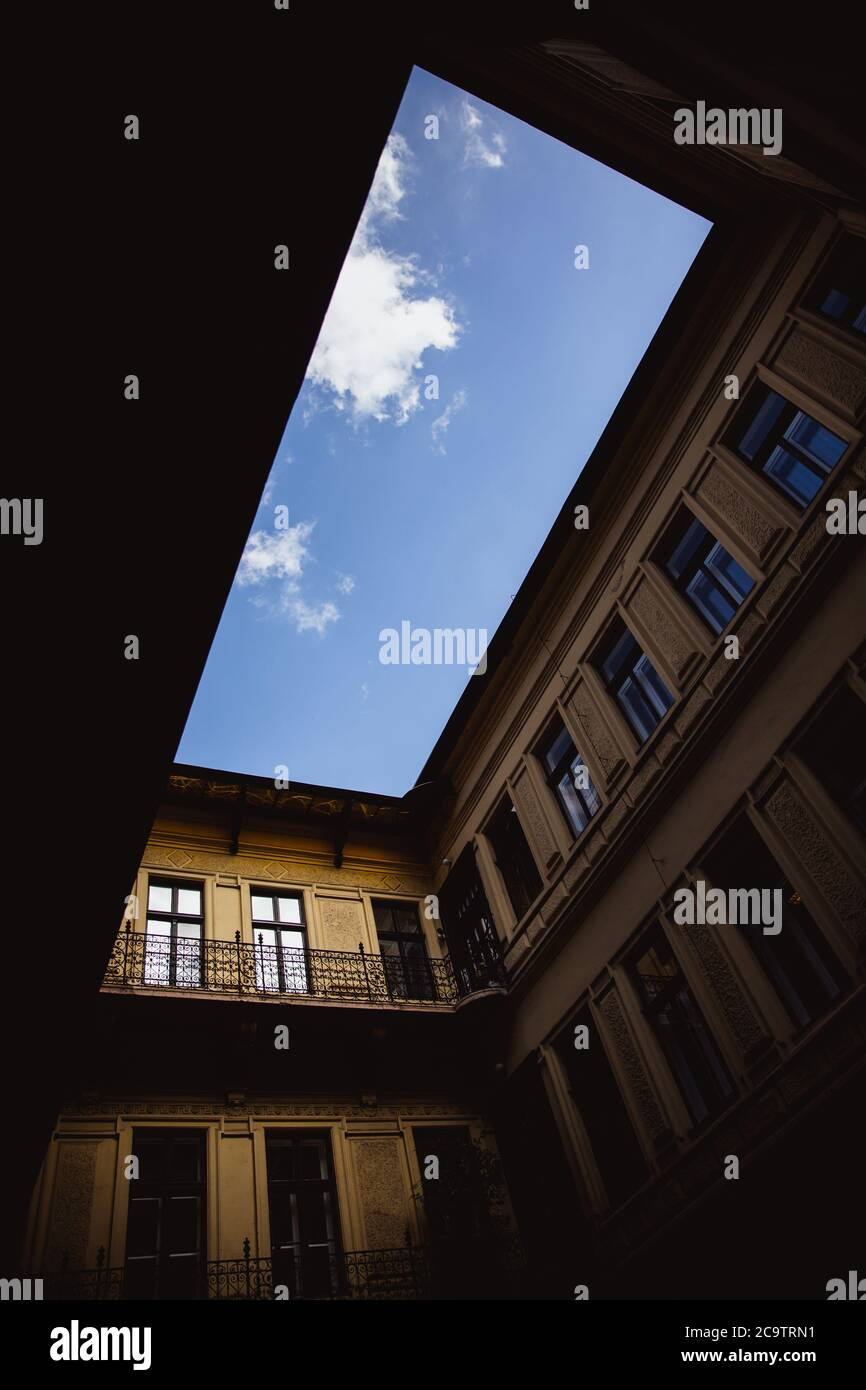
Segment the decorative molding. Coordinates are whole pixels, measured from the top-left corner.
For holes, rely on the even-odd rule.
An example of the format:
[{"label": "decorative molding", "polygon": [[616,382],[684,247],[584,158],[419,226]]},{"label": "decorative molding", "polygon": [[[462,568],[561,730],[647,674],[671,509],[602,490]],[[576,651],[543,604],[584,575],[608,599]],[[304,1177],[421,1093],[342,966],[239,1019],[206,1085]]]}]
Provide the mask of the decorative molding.
[{"label": "decorative molding", "polygon": [[98,1139],[82,1142],[73,1142],[59,1138],[57,1164],[52,1202],[52,1214],[49,1243],[46,1255],[46,1267],[50,1270],[58,1269],[66,1255],[71,1268],[86,1268],[95,1180]]},{"label": "decorative molding", "polygon": [[330,950],[356,952],[360,941],[366,942],[368,936],[362,902],[358,900],[317,896],[317,901],[322,929],[322,948]]},{"label": "decorative molding", "polygon": [[512,785],[521,818],[529,828],[535,845],[542,855],[544,864],[548,865],[558,854],[559,850],[528,776],[524,773],[520,779]]},{"label": "decorative molding", "polygon": [[611,989],[598,1003],[600,1009],[614,1041],[637,1108],[646,1127],[654,1141],[668,1134],[668,1125],[657,1101],[649,1078],[632,1037],[615,990]]},{"label": "decorative molding", "polygon": [[354,1138],[353,1150],[363,1217],[367,1249],[391,1249],[405,1245],[409,1218],[402,1176],[399,1147],[401,1141],[396,1138]]},{"label": "decorative molding", "polygon": [[405,1104],[389,1103],[370,1106],[338,1101],[328,1104],[294,1103],[276,1103],[248,1101],[233,1105],[222,1099],[206,1102],[180,1102],[128,1099],[123,1098],[90,1102],[67,1101],[61,1108],[60,1118],[105,1118],[119,1116],[149,1116],[161,1118],[191,1118],[217,1120],[224,1116],[258,1118],[330,1118],[335,1120],[374,1117],[398,1120],[402,1118],[445,1118],[475,1114],[473,1107],[447,1102],[412,1102]]},{"label": "decorative molding", "polygon": [[690,926],[682,932],[692,946],[693,952],[744,1056],[766,1036],[730,968],[712,932],[708,927],[699,924]]},{"label": "decorative molding", "polygon": [[787,777],[764,803],[765,814],[791,846],[795,856],[813,880],[848,933],[859,943],[866,941],[866,894],[814,816],[797,794]]},{"label": "decorative molding", "polygon": [[567,703],[567,708],[575,719],[606,777],[610,779],[623,762],[623,757],[600,712],[585,682],[580,682],[571,695]]},{"label": "decorative molding", "polygon": [[688,641],[685,631],[676,623],[644,578],[631,596],[625,608],[630,615],[634,614],[649,636],[664,656],[678,679],[696,655],[696,648]]},{"label": "decorative molding", "polygon": [[793,330],[777,354],[773,364],[774,368],[798,379],[838,404],[853,418],[858,412],[866,396],[866,371],[841,357],[810,335],[798,328]]},{"label": "decorative molding", "polygon": [[770,520],[740,492],[723,472],[719,464],[715,462],[702,481],[697,491],[698,497],[712,508],[760,560],[778,536],[780,528]]},{"label": "decorative molding", "polygon": [[340,871],[311,859],[297,860],[284,856],[227,855],[217,852],[169,848],[149,842],[142,863],[142,868],[183,869],[206,874],[229,873],[248,879],[281,882],[343,886],[355,884],[366,888],[405,892],[408,896],[421,897],[428,891],[429,883],[427,879],[398,868],[384,868],[380,870],[353,867],[349,861]]}]

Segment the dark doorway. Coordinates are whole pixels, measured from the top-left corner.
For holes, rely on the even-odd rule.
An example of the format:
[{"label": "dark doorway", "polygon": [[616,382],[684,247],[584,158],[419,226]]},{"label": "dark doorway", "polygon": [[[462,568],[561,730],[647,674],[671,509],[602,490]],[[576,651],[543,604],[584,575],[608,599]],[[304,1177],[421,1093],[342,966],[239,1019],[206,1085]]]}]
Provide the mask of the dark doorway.
[{"label": "dark doorway", "polygon": [[496,1137],[527,1258],[526,1297],[556,1300],[573,1298],[573,1287],[578,1284],[590,1284],[593,1297],[603,1293],[592,1232],[584,1215],[555,1120],[549,1103],[536,1054],[530,1054],[507,1081],[493,1112]]},{"label": "dark doorway", "polygon": [[193,1299],[202,1295],[205,1251],[205,1211],[206,1179],[205,1136],[203,1131],[138,1129],[133,1133],[133,1152],[139,1163],[138,1179],[130,1180],[130,1190],[123,1297],[133,1299]]},{"label": "dark doorway", "polygon": [[395,902],[384,900],[373,900],[372,904],[387,988],[390,998],[429,1000],[435,997],[432,978],[423,934],[416,904]]},{"label": "dark doorway", "polygon": [[340,1246],[338,1206],[334,1182],[330,1135],[325,1131],[269,1131],[266,1136],[266,1142],[273,1284],[286,1286],[290,1298],[329,1298],[340,1293]]}]

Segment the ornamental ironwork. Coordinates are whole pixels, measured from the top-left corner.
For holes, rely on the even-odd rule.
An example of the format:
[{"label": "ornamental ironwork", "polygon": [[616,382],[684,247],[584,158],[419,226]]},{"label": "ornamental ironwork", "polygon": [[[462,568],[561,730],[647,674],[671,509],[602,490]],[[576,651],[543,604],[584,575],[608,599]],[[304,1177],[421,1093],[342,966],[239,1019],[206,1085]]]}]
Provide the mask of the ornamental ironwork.
[{"label": "ornamental ironwork", "polygon": [[400,958],[368,953],[361,944],[357,953],[266,944],[261,934],[254,944],[242,942],[238,931],[233,941],[172,938],[136,931],[128,923],[116,940],[104,975],[104,987],[149,990],[191,991],[248,997],[317,998],[373,1002],[377,1004],[453,1005],[466,996],[484,989],[505,986],[505,971],[500,962],[483,962],[481,968],[456,975],[449,957],[404,963]]}]

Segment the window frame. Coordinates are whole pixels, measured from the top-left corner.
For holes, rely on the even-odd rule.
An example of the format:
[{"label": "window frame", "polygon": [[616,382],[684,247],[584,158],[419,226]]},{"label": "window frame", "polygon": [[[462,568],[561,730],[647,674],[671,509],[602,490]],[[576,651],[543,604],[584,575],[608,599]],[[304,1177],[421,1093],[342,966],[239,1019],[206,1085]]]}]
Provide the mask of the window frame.
[{"label": "window frame", "polygon": [[[548,787],[556,802],[568,830],[575,841],[580,837],[603,806],[601,794],[593,781],[588,764],[576,745],[569,729],[559,714],[548,725],[546,731],[536,746],[535,756],[540,765]],[[568,806],[560,790],[560,783],[567,774],[572,787],[582,806],[586,817],[584,824],[579,827],[575,826]],[[593,810],[587,803],[589,791],[576,787],[573,775],[575,762],[586,768],[591,791],[598,803]],[[571,753],[565,752],[554,767],[550,767],[548,754],[563,733],[567,738]]]},{"label": "window frame", "polygon": [[[805,512],[815,501],[825,485],[841,466],[852,443],[821,420],[793,402],[776,387],[758,378],[751,388],[722,436],[722,442],[736,458],[760,477],[800,512]],[[835,462],[828,466],[794,440],[787,437],[787,432],[797,421],[799,417],[819,427],[841,443],[843,448]],[[779,448],[785,452],[817,479],[818,486],[806,501],[776,474],[768,471],[766,466]],[[782,408],[749,458],[742,450],[742,442],[773,394],[781,400]]]},{"label": "window frame", "polygon": [[[485,826],[483,831],[492,852],[493,859],[505,889],[508,901],[517,922],[523,921],[544,888],[544,875],[535,857],[529,839],[524,829],[514,801],[509,792],[499,801]],[[494,834],[500,824],[505,827],[508,814],[513,814],[526,848],[527,862],[538,880],[534,893],[525,879],[519,856],[504,855],[501,863]],[[512,890],[512,874],[516,875],[514,882],[520,891],[516,895]],[[501,847],[504,851],[508,844],[503,843]]]},{"label": "window frame", "polygon": [[[861,344],[866,332],[866,320],[862,329],[857,326],[857,319],[866,317],[866,269],[861,269],[866,263],[866,240],[852,235],[841,239],[830,254],[803,301],[803,306],[817,316],[823,325],[830,325],[843,331],[848,337]],[[849,297],[851,304],[840,317],[832,314],[821,307],[833,291]]]},{"label": "window frame", "polygon": [[[615,703],[641,748],[649,741],[677,701],[677,695],[668,686],[622,615],[618,612],[607,626],[593,653],[592,663],[609,696]],[[645,734],[636,724],[631,707],[621,695],[629,680],[636,687],[644,703],[657,717],[652,727]],[[645,677],[645,672],[637,672],[640,662],[644,662],[670,698],[669,702],[663,710],[659,710],[660,698]],[[610,677],[604,670],[624,636],[632,643]]]},{"label": "window frame", "polygon": [[811,891],[796,882],[750,816],[742,810],[730,818],[700,857],[714,886],[725,892],[738,886],[724,870],[724,861],[740,864],[751,857],[748,842],[751,835],[757,854],[766,856],[771,866],[770,882],[748,883],[749,887],[782,891],[783,923],[780,935],[765,935],[760,927],[738,923],[734,929],[765,976],[797,1034],[821,1022],[850,993],[851,983],[849,972],[813,909]]},{"label": "window frame", "polygon": [[[653,553],[654,562],[665,578],[689,605],[714,637],[720,637],[734,620],[755,587],[756,580],[698,516],[685,506],[681,506],[665,529]],[[691,589],[697,576],[702,574],[732,608],[732,612],[723,625],[717,626]],[[749,580],[749,588],[741,595],[721,569],[715,567],[715,556],[719,551],[733,561]],[[702,528],[704,536],[683,566],[679,576],[672,571],[671,564],[678,549],[686,540],[694,526]]]},{"label": "window frame", "polygon": [[[412,899],[393,899],[370,896],[370,900],[382,968],[390,998],[411,1000],[422,999],[435,1001],[436,993],[427,942],[420,913],[418,900]],[[393,928],[387,931],[380,930],[376,909],[386,909],[393,914],[395,908],[412,909],[417,930],[412,931],[401,929],[396,923],[396,917],[392,916]],[[420,945],[423,952],[423,961],[418,957],[414,962],[404,952],[404,945]],[[380,949],[383,941],[396,944],[398,948],[396,954],[388,955]],[[410,992],[410,982],[414,983],[421,979],[426,992],[418,993]],[[399,980],[393,966],[389,969],[388,962],[399,961]]]},{"label": "window frame", "polygon": [[[200,879],[169,878],[159,874],[148,874],[147,895],[145,907],[144,982],[148,984],[149,959],[153,951],[147,940],[169,941],[168,964],[168,979],[155,982],[165,988],[195,988],[201,986],[204,974],[205,883]],[[178,941],[192,941],[196,938],[178,936],[177,928],[179,924],[190,925],[195,923],[199,926],[197,968],[198,978],[194,981],[177,980],[178,951],[177,946]],[[184,890],[198,890],[201,910],[198,914],[181,913],[178,906],[178,894]],[[169,888],[172,893],[171,907],[168,911],[150,908],[151,888]],[[169,922],[170,929],[167,935],[152,934],[148,928],[151,920]],[[155,952],[158,960],[161,953]]]},{"label": "window frame", "polygon": [[[713,1029],[686,973],[679,955],[660,919],[655,919],[641,934],[627,961],[627,973],[642,1014],[664,1058],[694,1128],[710,1123],[738,1099],[737,1083]],[[666,946],[677,972],[651,997],[637,968],[640,961],[659,944]],[[680,1052],[690,1077],[685,1078],[672,1044],[679,1041],[658,1022],[658,1017],[669,1009],[691,1034],[698,1065],[680,1048]],[[685,992],[702,1027],[709,1049],[703,1048],[679,996]],[[698,1114],[690,1094],[689,1081],[703,1108],[703,1114]],[[728,1088],[726,1094],[710,1058],[712,1052],[716,1066]]]},{"label": "window frame", "polygon": [[[270,884],[263,887],[250,883],[249,888],[250,918],[258,989],[265,993],[303,995],[313,992],[310,947],[303,892],[299,890],[276,889]],[[300,917],[299,923],[280,921],[277,900],[289,900],[298,902]],[[270,921],[256,918],[252,900],[256,898],[270,898],[274,906],[274,917]],[[287,969],[286,951],[301,951],[300,966],[304,982],[303,989],[289,983],[298,975],[298,965],[292,970]],[[265,983],[265,956],[257,954],[266,950],[275,954],[266,958],[277,965],[277,986],[270,986]],[[281,938],[281,931],[295,931],[303,938],[302,947],[284,947]],[[274,932],[276,938],[273,944],[257,941],[256,934],[267,930]],[[295,960],[291,957],[288,964]]]}]

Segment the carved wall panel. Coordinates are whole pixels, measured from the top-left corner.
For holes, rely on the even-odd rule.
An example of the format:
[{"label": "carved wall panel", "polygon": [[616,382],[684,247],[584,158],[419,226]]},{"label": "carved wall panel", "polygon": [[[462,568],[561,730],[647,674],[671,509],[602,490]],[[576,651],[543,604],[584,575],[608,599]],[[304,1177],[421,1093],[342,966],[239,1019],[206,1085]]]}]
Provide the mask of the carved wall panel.
[{"label": "carved wall panel", "polygon": [[862,946],[866,941],[866,893],[811,811],[787,779],[767,799],[764,810],[768,818],[789,843],[794,855],[811,877],[849,934]]},{"label": "carved wall panel", "polygon": [[[622,754],[586,685],[582,681],[570,696],[567,707],[579,730],[579,737],[594,755],[607,778],[611,778],[624,761]],[[578,743],[578,751],[583,751]]]},{"label": "carved wall panel", "polygon": [[89,1237],[95,1180],[98,1143],[57,1140],[58,1154],[53,1196],[49,1244],[46,1254],[46,1266],[50,1271],[60,1268],[65,1254],[70,1268],[87,1268]]},{"label": "carved wall panel", "polygon": [[654,1142],[668,1133],[668,1124],[658,1104],[653,1087],[632,1037],[616,991],[612,989],[600,1001],[599,1006],[620,1059],[636,1107],[646,1129]]},{"label": "carved wall panel", "polygon": [[695,655],[695,648],[687,635],[655,593],[647,581],[643,579],[627,603],[627,612],[635,616],[653,643],[664,657],[675,674],[679,679]]},{"label": "carved wall panel", "polygon": [[758,560],[763,556],[779,534],[780,528],[772,521],[734,485],[718,464],[714,464],[700,484],[697,495],[751,550]]},{"label": "carved wall panel", "polygon": [[533,846],[538,852],[537,856],[545,866],[557,855],[558,849],[549,825],[528,776],[524,773],[513,785],[514,793],[521,821]]},{"label": "carved wall panel", "polygon": [[368,946],[368,939],[363,907],[360,901],[329,898],[318,896],[317,902],[321,923],[322,939],[319,945],[321,949],[352,952],[356,953],[361,942]]},{"label": "carved wall panel", "polygon": [[740,987],[710,928],[703,925],[690,925],[686,929],[678,928],[686,937],[740,1049],[744,1055],[764,1038],[765,1034]]},{"label": "carved wall panel", "polygon": [[400,1140],[385,1138],[365,1138],[352,1141],[366,1240],[366,1249],[384,1249],[405,1246],[409,1216],[401,1166]]},{"label": "carved wall panel", "polygon": [[785,374],[798,378],[841,406],[848,415],[855,416],[866,399],[866,371],[833,352],[822,343],[800,329],[795,329],[786,340],[776,357],[774,366]]}]

